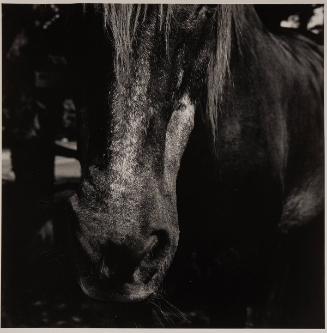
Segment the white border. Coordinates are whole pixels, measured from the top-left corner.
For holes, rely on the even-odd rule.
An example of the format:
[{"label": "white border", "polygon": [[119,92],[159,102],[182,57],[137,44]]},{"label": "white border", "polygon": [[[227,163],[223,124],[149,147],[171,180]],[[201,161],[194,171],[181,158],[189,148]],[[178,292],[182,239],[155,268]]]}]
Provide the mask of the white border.
[{"label": "white border", "polygon": [[[326,259],[327,255],[326,250],[326,242],[327,238],[326,225],[326,215],[325,217],[325,329],[249,329],[245,328],[239,329],[150,329],[144,328],[140,329],[112,328],[28,328],[0,328],[0,330],[14,332],[18,331],[27,333],[42,332],[65,332],[100,333],[104,332],[117,333],[127,332],[139,333],[143,332],[150,333],[154,332],[158,333],[165,332],[173,333],[178,332],[211,332],[250,333],[254,332],[258,333],[262,331],[274,333],[285,332],[285,333],[318,332],[326,332],[326,325],[327,313],[326,298],[327,280]],[[31,1],[17,0],[0,0],[0,4],[66,4],[89,3],[147,3],[154,4],[158,3],[163,4],[169,3],[188,4],[200,3],[209,4],[327,4],[327,0],[265,0],[232,0],[218,1],[208,0],[204,1],[180,0],[143,0],[141,1],[137,0],[133,1],[127,0],[105,0],[101,1],[93,0],[55,0],[49,1],[35,0]],[[326,7],[324,13],[324,82],[326,82],[326,45],[327,41],[326,30]],[[327,125],[327,118],[325,115],[324,119],[325,141],[325,160],[327,160],[327,143],[326,139]],[[0,32],[2,37],[2,9],[0,5]],[[327,208],[327,197],[326,193],[327,177],[325,176],[325,209]],[[2,79],[0,83],[1,104],[2,106]],[[2,185],[0,188],[0,206],[2,202]],[[2,61],[0,62],[0,71],[2,75]],[[2,43],[0,44],[1,58],[2,59]],[[2,176],[2,162],[0,168],[0,172]],[[0,138],[1,147],[2,147],[2,134]],[[326,102],[324,105],[324,111],[326,111]],[[0,123],[2,126],[2,117],[0,117]],[[2,159],[2,149],[1,149],[0,156]],[[327,169],[325,161],[325,174]],[[1,257],[1,245],[0,247],[0,259]],[[1,244],[1,231],[0,236],[0,246]],[[0,273],[2,268],[0,264]],[[326,93],[325,85],[324,92]]]}]

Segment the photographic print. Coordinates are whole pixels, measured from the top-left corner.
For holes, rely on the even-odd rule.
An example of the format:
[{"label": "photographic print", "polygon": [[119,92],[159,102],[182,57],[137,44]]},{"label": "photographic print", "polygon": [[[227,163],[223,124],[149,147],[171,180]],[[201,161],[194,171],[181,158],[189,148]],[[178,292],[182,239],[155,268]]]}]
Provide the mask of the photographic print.
[{"label": "photographic print", "polygon": [[2,4],[2,191],[1,326],[9,328],[43,327],[108,328],[325,328],[324,193],[324,133],[323,4],[208,4],[197,2],[190,4],[117,4],[110,3],[48,4]]}]

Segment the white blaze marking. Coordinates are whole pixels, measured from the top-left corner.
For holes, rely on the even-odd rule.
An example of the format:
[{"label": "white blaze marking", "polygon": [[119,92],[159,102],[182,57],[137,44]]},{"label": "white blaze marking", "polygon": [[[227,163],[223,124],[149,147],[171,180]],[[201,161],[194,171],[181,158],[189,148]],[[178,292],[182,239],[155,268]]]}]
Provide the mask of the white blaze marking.
[{"label": "white blaze marking", "polygon": [[[144,134],[140,129],[146,129],[145,121],[146,117],[144,106],[146,102],[146,97],[145,92],[147,89],[150,79],[150,71],[147,59],[141,59],[131,93],[131,98],[127,98],[127,105],[116,105],[114,112],[114,120],[118,119],[117,123],[113,126],[112,141],[111,149],[113,158],[111,171],[113,177],[110,186],[112,195],[116,197],[123,193],[127,184],[138,181],[135,175],[137,164],[137,158],[139,155],[140,143]],[[146,111],[151,113],[152,109]],[[127,92],[121,92],[122,95]],[[127,127],[123,125],[127,123]],[[121,108],[128,108],[123,110]]]},{"label": "white blaze marking", "polygon": [[166,135],[165,152],[164,160],[165,166],[165,180],[170,189],[175,190],[175,185],[180,162],[191,132],[194,126],[195,105],[191,101],[188,95],[185,94],[179,101],[179,108],[174,111],[168,124]]}]

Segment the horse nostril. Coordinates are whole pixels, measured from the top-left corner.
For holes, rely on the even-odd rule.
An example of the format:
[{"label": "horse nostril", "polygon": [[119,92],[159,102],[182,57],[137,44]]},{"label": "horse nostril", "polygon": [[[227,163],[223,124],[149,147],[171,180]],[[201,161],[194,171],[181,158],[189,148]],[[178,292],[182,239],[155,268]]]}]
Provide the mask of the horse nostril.
[{"label": "horse nostril", "polygon": [[152,235],[148,240],[145,247],[144,252],[146,254],[153,251],[157,246],[159,242],[159,240],[157,236],[156,235]]},{"label": "horse nostril", "polygon": [[100,271],[100,277],[103,278],[109,279],[112,275],[112,271],[109,268],[105,261],[106,260],[102,260],[101,262]]},{"label": "horse nostril", "polygon": [[126,244],[117,244],[112,241],[108,240],[103,250],[103,258],[100,263],[99,270],[101,280],[109,280],[113,283],[119,283],[131,281],[134,279],[134,274],[139,266],[143,267],[143,266],[147,267],[152,262],[154,266],[158,258],[162,256],[162,255],[168,247],[169,239],[165,232],[155,232],[144,242],[132,239]]},{"label": "horse nostril", "polygon": [[168,245],[168,238],[165,232],[156,232],[149,238],[147,247],[146,248],[146,253],[149,258],[154,260],[155,259],[161,255],[167,247]]},{"label": "horse nostril", "polygon": [[106,244],[103,248],[103,258],[100,264],[99,270],[101,279],[109,279],[113,282],[116,281],[120,282],[124,281],[126,282],[132,279],[135,270],[146,254],[155,244],[157,241],[156,237],[150,239],[145,245],[140,241],[138,242],[134,239],[130,239],[128,243],[118,244],[110,240],[108,240]]}]

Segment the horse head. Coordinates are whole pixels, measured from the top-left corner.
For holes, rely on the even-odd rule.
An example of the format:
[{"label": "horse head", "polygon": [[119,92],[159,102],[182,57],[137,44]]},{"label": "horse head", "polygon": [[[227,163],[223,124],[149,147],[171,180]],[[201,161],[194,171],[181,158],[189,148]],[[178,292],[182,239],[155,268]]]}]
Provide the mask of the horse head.
[{"label": "horse head", "polygon": [[[109,71],[110,83],[103,84],[106,88],[102,96],[88,106],[88,116],[91,121],[89,151],[79,192],[70,200],[76,217],[75,233],[76,239],[76,259],[80,284],[84,292],[93,298],[123,301],[141,301],[157,291],[172,261],[178,245],[179,231],[176,201],[176,182],[181,159],[194,125],[195,110],[203,108],[198,98],[207,94],[206,88],[208,73],[217,74],[214,62],[220,60],[221,79],[226,58],[216,52],[217,31],[213,22],[227,16],[217,11],[217,6],[198,5],[194,6],[178,6],[105,5],[100,7],[107,36],[107,42],[111,44],[107,62],[113,63]],[[225,42],[229,38],[220,38]]]}]

